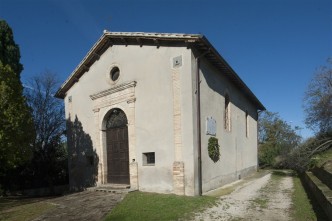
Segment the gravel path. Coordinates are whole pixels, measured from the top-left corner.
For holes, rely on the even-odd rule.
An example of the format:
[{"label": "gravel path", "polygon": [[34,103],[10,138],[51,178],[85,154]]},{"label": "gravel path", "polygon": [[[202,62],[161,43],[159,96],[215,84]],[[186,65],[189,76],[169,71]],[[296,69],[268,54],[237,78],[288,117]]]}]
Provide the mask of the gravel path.
[{"label": "gravel path", "polygon": [[290,220],[289,211],[292,203],[291,198],[291,194],[293,190],[293,181],[291,176],[280,176],[274,175],[273,177],[270,173],[262,177],[245,183],[238,187],[230,194],[220,197],[220,198],[216,206],[209,208],[202,213],[196,215],[195,220],[213,221],[218,220],[248,220],[252,221],[254,220],[285,221]]}]

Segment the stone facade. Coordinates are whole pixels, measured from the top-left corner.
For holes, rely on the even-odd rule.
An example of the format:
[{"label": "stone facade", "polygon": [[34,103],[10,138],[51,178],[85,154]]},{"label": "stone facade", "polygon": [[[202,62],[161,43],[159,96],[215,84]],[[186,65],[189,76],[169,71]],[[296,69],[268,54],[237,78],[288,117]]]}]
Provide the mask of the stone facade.
[{"label": "stone facade", "polygon": [[[107,165],[109,154],[118,154],[108,147],[106,121],[112,110],[119,109],[123,111],[127,119],[128,145],[120,148],[128,148],[129,182],[131,188],[142,191],[165,193],[174,193],[180,195],[197,195],[246,176],[257,169],[257,110],[264,110],[263,106],[229,66],[207,40],[204,36],[195,35],[145,33],[118,33],[106,32],[102,36],[58,91],[56,96],[64,99],[68,125],[76,125],[68,128],[73,137],[68,144],[69,153],[79,154],[80,158],[70,157],[70,177],[72,189],[81,189],[93,185],[103,185],[112,182],[107,177],[111,170]],[[207,143],[210,136],[218,137],[221,147],[221,159],[215,163],[207,156]],[[224,130],[225,94],[230,96],[230,130]],[[206,134],[206,118],[215,119],[215,135]],[[92,164],[84,168],[84,159],[87,153],[94,156]],[[89,182],[81,183],[85,178],[85,171],[90,171]],[[111,75],[115,67],[119,72],[115,78]],[[74,134],[76,126],[79,126],[80,136]],[[79,159],[83,162],[79,168],[74,159]],[[198,135],[201,139],[201,152],[199,152]],[[197,107],[197,100],[200,100],[200,116]],[[201,121],[201,128],[197,128],[197,120]],[[198,161],[201,157],[202,163],[200,169]],[[198,89],[202,92],[198,98]],[[195,86],[198,81],[200,89]],[[77,179],[78,170],[81,176]],[[203,172],[199,178],[199,170]],[[200,64],[196,61],[200,58]],[[74,148],[76,152],[70,151]]]}]

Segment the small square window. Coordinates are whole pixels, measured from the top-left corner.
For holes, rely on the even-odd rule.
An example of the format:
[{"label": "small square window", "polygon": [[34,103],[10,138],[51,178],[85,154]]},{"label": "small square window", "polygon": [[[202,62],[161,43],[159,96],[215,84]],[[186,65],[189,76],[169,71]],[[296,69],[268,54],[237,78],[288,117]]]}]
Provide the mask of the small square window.
[{"label": "small square window", "polygon": [[154,165],[155,165],[155,152],[146,152],[148,153],[143,153],[143,166]]}]

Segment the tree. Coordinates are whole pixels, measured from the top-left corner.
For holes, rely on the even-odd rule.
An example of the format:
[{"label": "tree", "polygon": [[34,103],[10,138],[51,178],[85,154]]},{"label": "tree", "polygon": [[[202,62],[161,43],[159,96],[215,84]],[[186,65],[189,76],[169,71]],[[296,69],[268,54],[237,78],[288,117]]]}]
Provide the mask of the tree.
[{"label": "tree", "polygon": [[307,90],[305,94],[304,103],[304,107],[306,115],[305,123],[308,127],[312,129],[318,133],[329,133],[332,129],[332,58],[329,58],[326,66],[323,66],[318,69],[313,78],[309,84]]},{"label": "tree", "polygon": [[259,163],[262,165],[277,167],[285,167],[285,164],[288,154],[292,149],[297,148],[301,141],[301,136],[297,135],[296,130],[291,127],[286,121],[282,120],[278,114],[272,112],[266,111],[259,116],[259,124],[258,122],[259,130],[259,147],[258,151]]},{"label": "tree", "polygon": [[24,164],[30,157],[31,149],[31,145],[34,138],[34,131],[33,122],[29,108],[23,95],[23,88],[19,76],[23,68],[19,61],[20,55],[18,46],[14,43],[12,31],[5,21],[0,21],[0,166],[0,185],[4,186],[5,190],[8,189],[11,181],[12,171],[20,165]]},{"label": "tree", "polygon": [[30,110],[26,105],[25,99],[22,95],[22,87],[20,81],[16,78],[15,74],[8,65],[4,67],[0,62],[0,133],[0,170],[4,174],[4,170],[12,168],[22,161],[26,161],[29,157],[29,154],[34,134],[33,126],[33,122],[31,117]]},{"label": "tree", "polygon": [[304,142],[297,148],[293,149],[288,155],[286,162],[288,168],[295,170],[301,173],[315,166],[316,163],[314,158],[316,154],[322,153],[332,147],[332,143],[331,134],[330,135],[324,134],[323,136],[321,135],[314,137],[308,139]]},{"label": "tree", "polygon": [[9,26],[6,21],[2,20],[0,20],[0,59],[2,62],[3,66],[9,65],[15,74],[19,77],[22,70],[23,70],[23,66],[20,62],[20,51],[18,46],[14,41],[12,29]]},{"label": "tree", "polygon": [[26,94],[28,103],[32,110],[36,135],[33,146],[33,156],[29,170],[33,173],[34,180],[39,180],[40,185],[45,184],[46,183],[52,187],[55,182],[62,180],[67,176],[67,153],[63,138],[65,127],[65,118],[64,109],[62,101],[54,97],[55,92],[58,89],[59,83],[54,74],[50,72],[46,72],[34,77],[30,83],[29,88],[26,89]]},{"label": "tree", "polygon": [[315,155],[325,151],[332,147],[332,58],[327,60],[327,65],[319,68],[314,75],[305,93],[304,102],[304,110],[306,115],[305,122],[307,126],[316,132],[315,136],[306,140],[300,146],[289,153],[287,163],[288,167],[301,173],[313,166],[315,166]]},{"label": "tree", "polygon": [[33,77],[30,83],[28,88],[25,93],[28,101],[28,105],[31,107],[34,120],[34,124],[36,133],[35,145],[39,145],[43,150],[47,144],[51,143],[54,138],[62,135],[64,131],[65,127],[65,120],[64,109],[62,101],[54,97],[59,85],[59,82],[56,78],[55,74],[50,72],[46,72],[34,77]]}]

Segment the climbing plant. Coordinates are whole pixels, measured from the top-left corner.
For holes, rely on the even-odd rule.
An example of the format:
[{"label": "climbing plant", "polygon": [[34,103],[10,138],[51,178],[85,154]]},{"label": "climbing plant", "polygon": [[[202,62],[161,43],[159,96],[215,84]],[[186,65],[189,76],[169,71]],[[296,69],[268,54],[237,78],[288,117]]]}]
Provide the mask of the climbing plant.
[{"label": "climbing plant", "polygon": [[208,141],[208,150],[209,156],[212,160],[212,161],[216,163],[216,162],[220,160],[220,145],[218,143],[218,139],[214,137],[210,137]]}]

